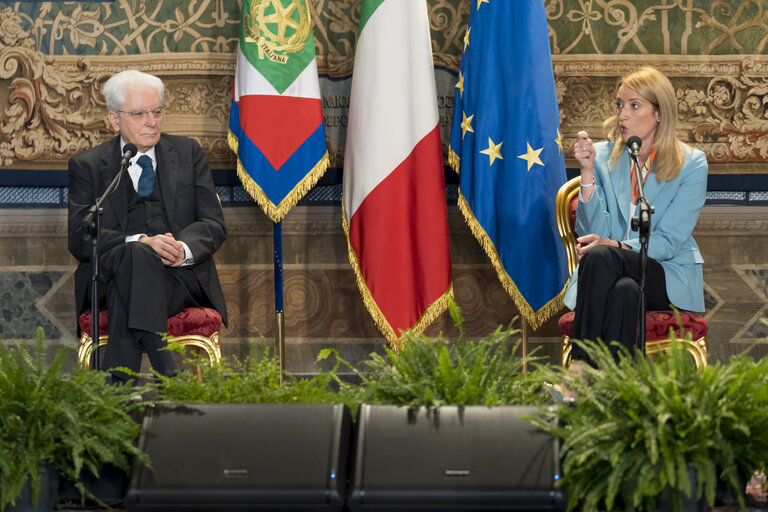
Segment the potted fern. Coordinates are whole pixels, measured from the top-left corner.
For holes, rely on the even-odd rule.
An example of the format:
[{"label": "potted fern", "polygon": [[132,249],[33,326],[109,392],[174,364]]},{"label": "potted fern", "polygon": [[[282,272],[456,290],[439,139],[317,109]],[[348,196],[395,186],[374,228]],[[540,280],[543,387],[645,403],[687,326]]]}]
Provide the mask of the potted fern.
[{"label": "potted fern", "polygon": [[562,404],[543,413],[545,417],[530,419],[539,427],[562,439],[563,476],[560,482],[568,488],[570,510],[580,505],[585,511],[606,510],[623,507],[627,510],[654,510],[660,505],[659,496],[667,497],[672,510],[682,510],[684,499],[703,500],[712,507],[718,482],[724,484],[744,507],[744,476],[768,465],[768,359],[756,361],[744,354],[733,356],[728,364],[716,363],[698,371],[682,346],[673,342],[669,354],[652,360],[622,351],[616,361],[604,344],[580,342],[596,365],[595,369],[588,366],[582,376],[552,368],[542,370],[549,381],[575,391],[578,396],[572,404]]},{"label": "potted fern", "polygon": [[[52,510],[52,503],[39,504],[44,475],[57,474],[73,483],[84,496],[90,495],[79,479],[84,474],[98,475],[103,464],[111,464],[128,472],[134,456],[140,455],[135,444],[141,429],[129,414],[140,405],[130,399],[134,392],[131,388],[106,385],[103,374],[78,368],[67,374],[63,371],[68,349],[58,350],[50,364],[46,364],[43,330],[38,328],[34,347],[31,352],[22,347],[10,348],[0,345],[0,510],[22,505],[18,500],[26,485],[26,507],[40,505],[40,510]],[[49,487],[48,500],[56,499],[56,481]]]},{"label": "potted fern", "polygon": [[[536,361],[534,357],[518,356],[519,342],[513,343],[513,338],[519,331],[510,326],[504,329],[500,326],[492,333],[478,340],[468,340],[465,336],[460,308],[451,300],[449,304],[449,312],[459,332],[458,338],[453,342],[445,338],[441,332],[435,339],[409,331],[403,334],[403,347],[398,353],[387,346],[384,356],[374,353],[357,369],[348,364],[361,380],[359,401],[371,404],[385,404],[415,407],[438,407],[442,405],[466,406],[471,405],[491,406],[498,405],[537,405],[546,403],[546,396],[540,392],[544,380],[539,372],[524,373],[524,365]],[[321,359],[330,355],[332,351],[325,351],[319,355]]]},{"label": "potted fern", "polygon": [[291,403],[299,404],[324,403],[344,403],[351,401],[348,405],[356,405],[355,398],[358,392],[352,387],[345,387],[341,394],[335,390],[336,375],[340,362],[328,371],[311,378],[297,378],[291,375],[282,375],[279,359],[271,353],[269,346],[251,343],[245,358],[222,358],[220,363],[212,365],[208,359],[203,357],[190,358],[184,348],[169,339],[169,349],[178,352],[187,366],[199,367],[200,376],[186,370],[172,377],[156,374],[158,401],[172,404],[211,403]]}]

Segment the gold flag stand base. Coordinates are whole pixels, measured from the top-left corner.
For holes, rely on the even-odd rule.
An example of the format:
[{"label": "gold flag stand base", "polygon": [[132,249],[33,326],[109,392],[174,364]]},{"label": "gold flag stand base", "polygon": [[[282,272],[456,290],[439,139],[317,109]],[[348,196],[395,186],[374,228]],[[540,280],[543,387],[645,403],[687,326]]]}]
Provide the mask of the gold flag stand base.
[{"label": "gold flag stand base", "polygon": [[279,359],[280,367],[280,383],[283,384],[285,378],[286,368],[285,342],[284,329],[284,313],[276,313],[275,322],[275,347],[277,355]]}]

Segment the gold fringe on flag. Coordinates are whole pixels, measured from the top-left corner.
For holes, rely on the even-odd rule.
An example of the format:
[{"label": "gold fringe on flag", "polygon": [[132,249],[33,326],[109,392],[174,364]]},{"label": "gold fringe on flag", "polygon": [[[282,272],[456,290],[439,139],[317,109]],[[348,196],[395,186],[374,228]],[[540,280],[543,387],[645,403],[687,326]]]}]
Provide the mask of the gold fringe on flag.
[{"label": "gold fringe on flag", "polygon": [[[348,255],[356,277],[356,281],[366,307],[377,326],[389,343],[391,348],[396,352],[403,348],[402,334],[398,335],[381,311],[371,293],[362,273],[359,261],[350,240],[349,226],[343,200],[342,201],[342,221],[347,243]],[[422,332],[448,308],[449,300],[453,298],[453,288],[451,282],[448,289],[426,309],[419,319],[409,330],[418,334]]]},{"label": "gold fringe on flag", "polygon": [[[246,191],[259,205],[270,219],[275,223],[279,222],[316,183],[323,176],[329,165],[329,156],[327,150],[324,155],[318,162],[278,205],[274,204],[244,168],[239,158],[237,160],[237,174]],[[237,156],[239,140],[232,132],[228,130],[228,145]]]},{"label": "gold fringe on flag", "polygon": [[453,149],[449,145],[448,150],[448,162],[451,168],[458,174],[460,174],[460,157],[455,153]]},{"label": "gold fringe on flag", "polygon": [[565,290],[567,286],[567,282],[561,291],[538,311],[534,311],[522,295],[502,264],[495,245],[475,217],[467,201],[459,188],[458,206],[472,232],[490,259],[504,288],[512,298],[520,313],[534,331],[562,309]]}]

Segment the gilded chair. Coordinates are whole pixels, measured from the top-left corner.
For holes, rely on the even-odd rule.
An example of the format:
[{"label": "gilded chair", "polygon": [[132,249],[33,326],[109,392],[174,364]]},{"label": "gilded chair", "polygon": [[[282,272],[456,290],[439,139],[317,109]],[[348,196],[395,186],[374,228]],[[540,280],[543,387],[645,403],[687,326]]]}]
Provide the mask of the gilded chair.
[{"label": "gilded chair", "polygon": [[[706,336],[708,329],[708,324],[702,316],[688,311],[680,311],[680,319],[684,333],[680,333],[680,326],[673,311],[646,311],[646,355],[652,355],[667,351],[671,342],[669,329],[674,329],[676,338],[683,342],[698,368],[706,366],[707,362]],[[578,264],[576,235],[575,230],[575,213],[580,183],[580,176],[565,183],[558,192],[556,198],[556,217],[559,233],[567,252],[569,275],[572,275]],[[566,367],[570,366],[572,347],[571,339],[573,327],[574,314],[572,310],[559,318],[559,325],[562,337],[560,360],[562,366]],[[691,340],[685,339],[683,334],[691,334]]]},{"label": "gilded chair", "polygon": [[[214,309],[202,307],[188,308],[168,319],[168,331],[169,339],[173,340],[181,345],[194,347],[207,356],[212,364],[217,364],[221,359],[220,332],[222,321],[220,314]],[[91,331],[91,311],[86,311],[78,318],[81,334],[78,355],[78,361],[81,366],[89,367],[93,351],[93,341]],[[99,347],[106,347],[108,340],[108,314],[107,310],[100,310],[99,315]],[[199,369],[195,368],[197,375],[201,377]]]}]

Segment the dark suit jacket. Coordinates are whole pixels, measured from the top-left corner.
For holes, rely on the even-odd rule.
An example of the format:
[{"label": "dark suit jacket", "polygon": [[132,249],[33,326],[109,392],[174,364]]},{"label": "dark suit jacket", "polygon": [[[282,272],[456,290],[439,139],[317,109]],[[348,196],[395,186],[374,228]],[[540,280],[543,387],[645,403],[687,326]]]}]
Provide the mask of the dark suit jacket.
[{"label": "dark suit jacket", "polygon": [[[171,231],[175,238],[186,243],[195,257],[194,271],[211,304],[221,315],[226,325],[227,319],[225,300],[212,256],[226,239],[226,231],[223,213],[213,183],[211,172],[201,147],[193,140],[185,137],[162,134],[156,148],[158,182]],[[91,243],[84,236],[81,224],[89,209],[103,193],[118,171],[121,157],[120,140],[118,136],[69,160],[69,189],[68,240],[69,250],[80,263],[75,273],[75,294],[77,315],[90,307],[88,284],[91,278]],[[124,242],[126,236],[136,234],[125,232],[127,220],[127,187],[133,186],[126,172],[117,188],[104,203],[100,229],[99,250],[101,254]]]}]

